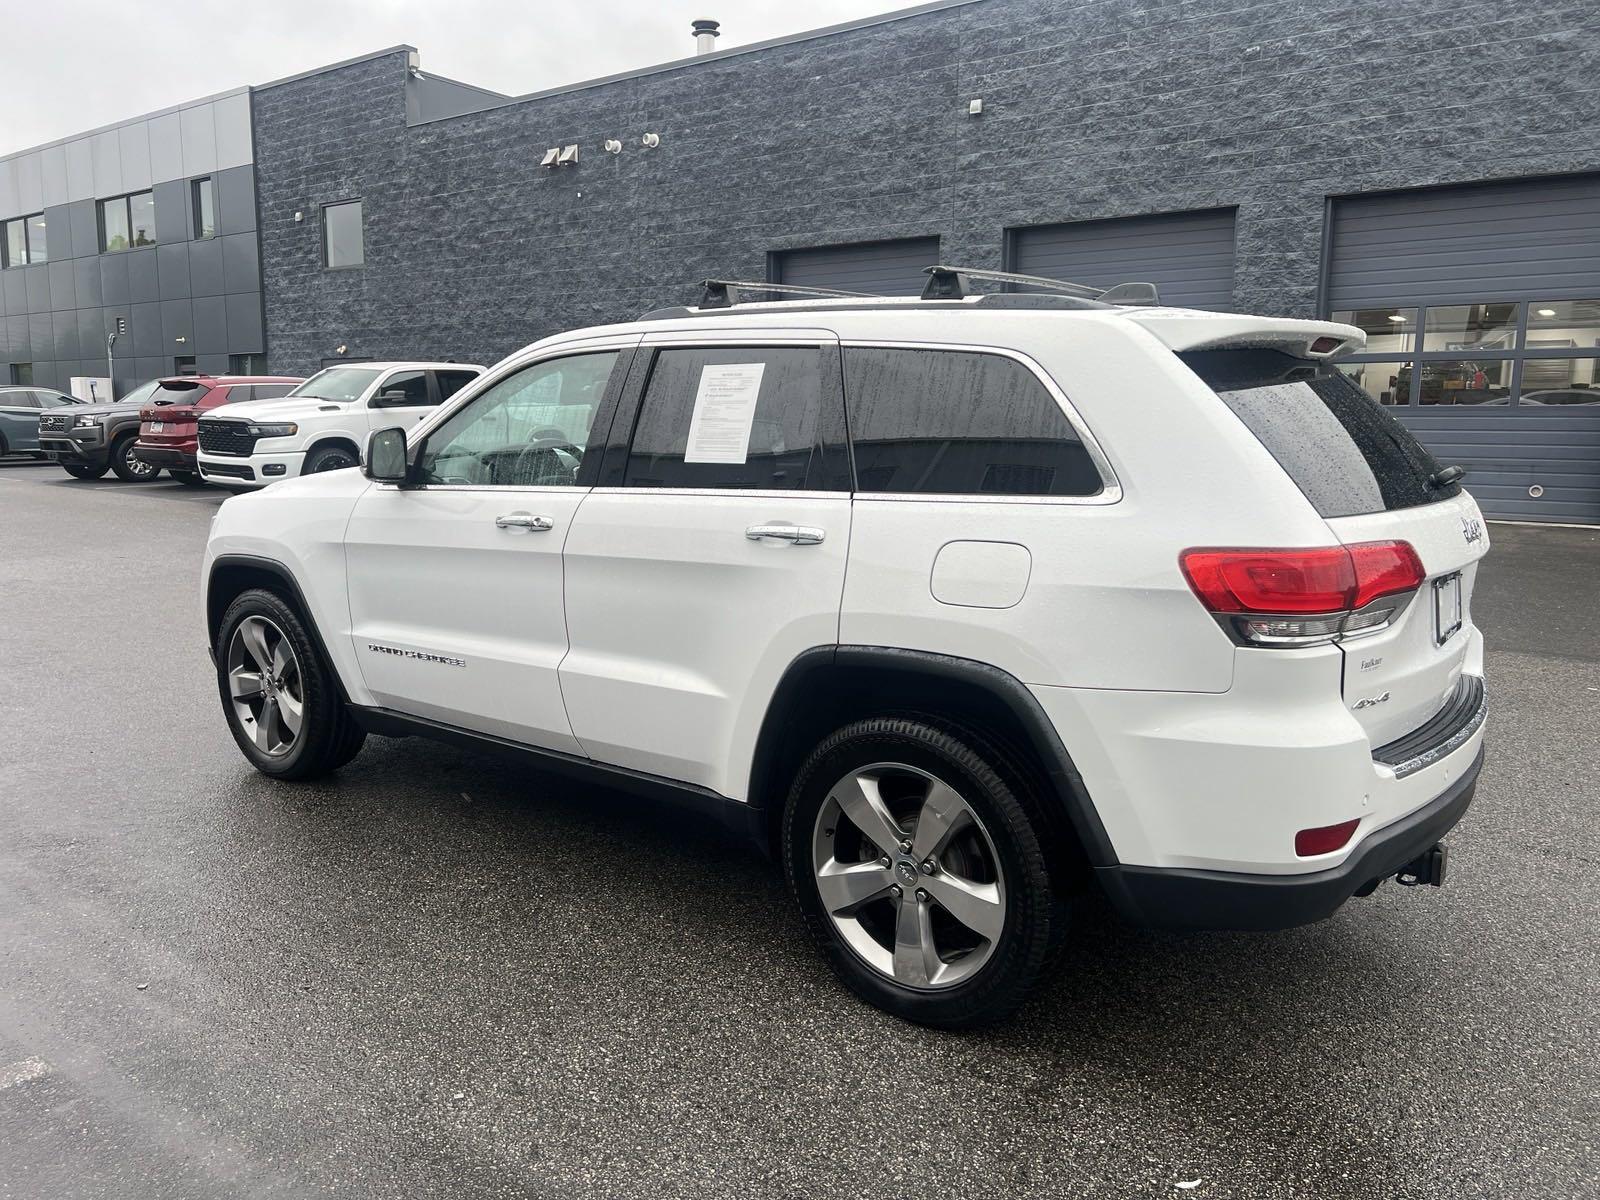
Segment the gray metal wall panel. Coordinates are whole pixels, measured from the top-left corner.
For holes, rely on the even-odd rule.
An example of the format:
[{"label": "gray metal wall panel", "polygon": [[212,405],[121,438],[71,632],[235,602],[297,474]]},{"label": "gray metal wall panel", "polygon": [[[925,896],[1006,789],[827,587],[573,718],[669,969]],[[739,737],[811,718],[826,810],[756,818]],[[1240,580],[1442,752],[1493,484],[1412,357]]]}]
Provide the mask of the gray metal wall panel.
[{"label": "gray metal wall panel", "polygon": [[803,286],[836,288],[876,295],[918,295],[926,281],[925,268],[939,262],[939,238],[920,238],[893,241],[826,246],[785,251],[774,256],[776,281]]},{"label": "gray metal wall panel", "polygon": [[1557,180],[1540,180],[1344,199],[1335,203],[1327,299],[1331,310],[1410,299],[1463,302],[1525,298],[1552,299],[1600,296],[1600,175]]},{"label": "gray metal wall panel", "polygon": [[1235,210],[1227,209],[1021,228],[1013,231],[1013,268],[1020,272],[1104,287],[1126,282],[1156,283],[1164,303],[1191,308],[1227,309],[1232,307],[1235,260]]},{"label": "gray metal wall panel", "polygon": [[[1560,410],[1520,411],[1516,408],[1493,411],[1426,407],[1391,409],[1442,462],[1467,467],[1466,485],[1489,515],[1503,518],[1586,523],[1600,522],[1600,409],[1578,406]],[[1529,495],[1530,486],[1544,489],[1538,498]]]}]

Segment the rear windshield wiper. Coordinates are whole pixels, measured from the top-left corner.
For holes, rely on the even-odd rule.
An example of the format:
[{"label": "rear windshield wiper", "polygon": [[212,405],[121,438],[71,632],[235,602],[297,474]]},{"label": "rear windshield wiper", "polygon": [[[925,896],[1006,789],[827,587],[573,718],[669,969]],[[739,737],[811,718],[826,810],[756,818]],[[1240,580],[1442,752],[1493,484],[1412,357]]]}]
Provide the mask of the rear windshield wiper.
[{"label": "rear windshield wiper", "polygon": [[1460,465],[1451,465],[1442,468],[1428,477],[1428,482],[1429,487],[1436,490],[1445,488],[1461,480],[1466,475],[1466,469]]}]

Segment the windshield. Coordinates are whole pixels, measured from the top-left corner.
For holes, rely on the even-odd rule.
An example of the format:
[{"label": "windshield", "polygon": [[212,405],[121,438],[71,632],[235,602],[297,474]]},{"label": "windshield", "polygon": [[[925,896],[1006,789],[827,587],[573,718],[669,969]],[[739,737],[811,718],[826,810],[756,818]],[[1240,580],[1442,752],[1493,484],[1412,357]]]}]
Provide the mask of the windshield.
[{"label": "windshield", "polygon": [[117,403],[121,404],[142,403],[158,390],[160,384],[160,380],[152,380],[138,386],[123,396]]},{"label": "windshield", "polygon": [[1459,495],[1459,483],[1434,481],[1441,465],[1392,414],[1339,370],[1269,350],[1221,350],[1180,355],[1264,445],[1324,518],[1378,513],[1431,503]]},{"label": "windshield", "polygon": [[305,381],[288,393],[289,397],[308,397],[341,402],[355,401],[363,394],[379,374],[378,370],[346,367],[335,367],[323,370]]}]

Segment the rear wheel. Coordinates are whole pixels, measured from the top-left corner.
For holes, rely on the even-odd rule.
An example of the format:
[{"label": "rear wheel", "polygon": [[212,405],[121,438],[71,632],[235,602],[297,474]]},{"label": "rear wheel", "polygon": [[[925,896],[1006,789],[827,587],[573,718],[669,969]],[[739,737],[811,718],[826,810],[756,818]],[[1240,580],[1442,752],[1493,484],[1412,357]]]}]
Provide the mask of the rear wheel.
[{"label": "rear wheel", "polygon": [[311,474],[357,466],[357,458],[348,448],[336,445],[329,445],[316,448],[307,455],[302,473]]},{"label": "rear wheel", "polygon": [[85,480],[92,480],[99,479],[107,473],[109,466],[104,464],[96,466],[71,464],[62,464],[65,471],[74,478]]},{"label": "rear wheel", "polygon": [[170,477],[181,484],[187,486],[202,486],[204,481],[196,472],[169,470]]},{"label": "rear wheel", "polygon": [[110,456],[111,470],[124,482],[142,482],[156,479],[161,469],[140,459],[133,453],[137,435],[131,432],[119,438],[112,446]]},{"label": "rear wheel", "polygon": [[298,613],[276,593],[254,588],[235,599],[225,613],[219,631],[216,648],[219,693],[231,731],[242,752],[259,771],[275,778],[297,780],[319,777],[345,764],[360,750],[366,734],[352,719],[330,667],[322,658]]},{"label": "rear wheel", "polygon": [[1036,827],[1021,799],[985,755],[952,732],[918,720],[875,717],[838,730],[814,750],[798,775],[784,814],[784,853],[790,884],[814,938],[842,980],[863,999],[909,1020],[948,1029],[990,1024],[1011,1014],[1041,977],[1061,915]]}]

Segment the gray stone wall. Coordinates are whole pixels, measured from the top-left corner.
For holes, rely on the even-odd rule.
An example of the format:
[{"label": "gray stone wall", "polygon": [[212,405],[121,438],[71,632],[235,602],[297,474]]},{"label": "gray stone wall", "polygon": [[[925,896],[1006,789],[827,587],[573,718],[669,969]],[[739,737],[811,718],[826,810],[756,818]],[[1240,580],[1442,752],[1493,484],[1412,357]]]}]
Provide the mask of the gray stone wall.
[{"label": "gray stone wall", "polygon": [[[693,298],[692,282],[707,275],[763,276],[768,251],[806,245],[938,234],[945,260],[999,267],[1007,227],[1222,206],[1238,207],[1236,307],[1308,316],[1316,310],[1327,197],[1373,190],[1600,169],[1600,44],[1591,0],[1317,0],[982,1],[407,127],[405,55],[380,57],[255,92],[254,105],[267,323],[274,369],[309,370],[343,343],[351,356],[441,356],[488,362],[542,335]],[[318,206],[350,196],[365,201],[367,267],[356,272],[320,268]],[[583,148],[579,167],[552,171],[537,166],[545,148],[576,142]],[[616,157],[599,148],[614,136],[627,147]],[[985,115],[968,117],[967,100],[982,96]],[[643,132],[660,134],[658,150],[640,148]]]}]

